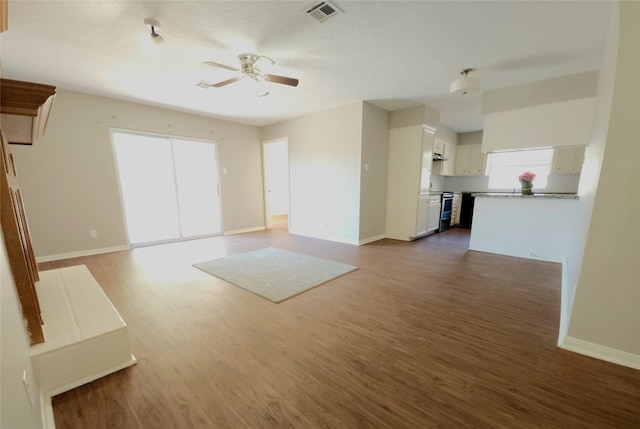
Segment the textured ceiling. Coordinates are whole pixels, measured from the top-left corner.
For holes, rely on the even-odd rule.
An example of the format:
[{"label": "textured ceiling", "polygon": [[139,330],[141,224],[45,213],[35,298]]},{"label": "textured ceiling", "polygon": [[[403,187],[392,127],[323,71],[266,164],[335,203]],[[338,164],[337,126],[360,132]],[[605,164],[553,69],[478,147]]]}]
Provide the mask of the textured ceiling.
[{"label": "textured ceiling", "polygon": [[[260,126],[367,99],[389,111],[424,103],[440,111],[443,124],[459,132],[482,129],[480,110],[481,94],[465,98],[449,97],[449,84],[465,66],[477,68],[476,76],[481,78],[483,90],[487,91],[600,68],[611,2],[547,1],[408,1],[334,1],[342,13],[320,23],[303,12],[313,2],[285,1],[11,1],[9,7],[9,30],[0,36],[2,77],[55,85],[62,88],[157,105]],[[235,76],[233,72],[202,65],[207,60],[238,66],[237,55],[244,52],[260,53],[277,61],[271,72],[301,79],[297,88],[269,83],[270,96],[259,98],[241,82],[222,88],[201,89],[195,86],[200,80],[214,82]],[[165,44],[150,47],[145,17],[159,20]]]}]

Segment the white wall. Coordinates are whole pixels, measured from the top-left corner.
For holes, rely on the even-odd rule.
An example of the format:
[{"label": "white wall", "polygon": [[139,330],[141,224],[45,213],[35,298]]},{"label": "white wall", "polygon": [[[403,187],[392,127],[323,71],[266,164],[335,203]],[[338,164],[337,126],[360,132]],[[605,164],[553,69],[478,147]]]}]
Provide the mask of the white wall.
[{"label": "white wall", "polygon": [[389,113],[365,101],[363,105],[362,132],[362,149],[360,203],[360,227],[359,238],[361,243],[385,236],[387,177],[389,138]]},{"label": "white wall", "polygon": [[482,144],[483,152],[543,147],[587,145],[595,108],[595,97],[597,88],[598,70],[586,72],[539,81],[487,92],[482,97],[482,111],[484,115],[484,134]]},{"label": "white wall", "polygon": [[558,199],[503,197],[502,198],[476,197],[475,201],[469,249],[485,252],[553,262],[564,262],[571,241],[573,230],[572,226],[576,218],[579,205],[577,199]]},{"label": "white wall", "polygon": [[612,10],[609,32],[597,84],[597,100],[594,123],[588,147],[586,149],[578,191],[580,198],[580,206],[579,215],[576,219],[575,235],[563,268],[563,285],[561,301],[561,314],[559,338],[559,344],[564,343],[568,330],[573,306],[575,291],[583,261],[583,256],[596,194],[602,161],[604,154],[611,109],[613,101],[617,56],[619,20],[618,7],[614,6]]},{"label": "white wall", "polygon": [[418,106],[397,110],[390,112],[389,123],[389,128],[399,128],[412,125],[428,125],[437,129],[440,125],[440,113],[434,109],[426,105],[420,105]]},{"label": "white wall", "polygon": [[585,177],[585,185],[581,184],[581,191],[584,195],[584,212],[580,223],[579,236],[573,249],[568,281],[570,285],[577,283],[567,336],[563,342],[563,346],[588,354],[626,364],[640,369],[640,285],[640,201],[638,190],[640,175],[638,164],[640,157],[640,90],[638,86],[638,74],[640,70],[640,57],[637,50],[640,45],[640,2],[619,2],[619,21],[616,9],[598,92],[599,104],[596,124],[587,153],[587,163],[592,174]]},{"label": "white wall", "polygon": [[476,131],[472,132],[458,133],[458,145],[473,144],[482,144],[483,131]]},{"label": "white wall", "polygon": [[596,97],[578,99],[489,113],[484,115],[484,125],[482,147],[482,152],[488,152],[545,147],[580,146],[588,145],[595,109]]},{"label": "white wall", "polygon": [[439,138],[453,144],[458,144],[459,137],[459,133],[456,132],[440,124],[437,127],[435,135],[436,138]]},{"label": "white wall", "polygon": [[559,102],[596,96],[599,71],[596,70],[589,71],[515,86],[486,92],[482,95],[482,114],[494,112]]},{"label": "white wall", "polygon": [[[58,89],[44,137],[33,146],[12,146],[17,165],[36,256],[40,257],[127,245],[109,129],[113,127],[219,141],[219,167],[227,169],[227,174],[221,176],[224,231],[264,227],[264,211],[261,146],[258,129],[254,127],[92,95]],[[89,229],[98,230],[98,239],[89,239]]]},{"label": "white wall", "polygon": [[290,233],[350,243],[358,243],[359,239],[361,154],[363,103],[356,103],[267,126],[262,129],[262,140],[268,140],[283,137],[288,137],[290,170]]},{"label": "white wall", "polygon": [[[0,232],[0,378],[1,382],[0,397],[0,427],[10,429],[35,429],[42,428],[40,396],[30,355],[30,342],[21,311],[21,306],[10,268],[3,235]],[[22,380],[23,370],[27,370],[27,379],[33,392],[33,408],[29,402]]]}]

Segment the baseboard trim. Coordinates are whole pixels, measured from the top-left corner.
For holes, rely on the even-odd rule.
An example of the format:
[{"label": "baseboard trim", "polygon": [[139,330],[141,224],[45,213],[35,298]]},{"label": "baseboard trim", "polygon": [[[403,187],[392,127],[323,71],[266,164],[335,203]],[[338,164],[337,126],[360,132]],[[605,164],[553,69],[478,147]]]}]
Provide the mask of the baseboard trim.
[{"label": "baseboard trim", "polygon": [[567,302],[569,299],[567,291],[568,287],[568,277],[566,260],[563,260],[562,264],[561,285],[560,320],[558,334],[558,345],[562,344],[567,336],[572,305]]},{"label": "baseboard trim", "polygon": [[640,355],[638,355],[604,346],[568,336],[567,335],[559,346],[560,348],[602,360],[639,370],[640,370]]},{"label": "baseboard trim", "polygon": [[363,239],[359,240],[359,244],[362,245],[377,241],[386,238],[386,236],[387,235],[384,234],[380,235]]},{"label": "baseboard trim", "polygon": [[290,230],[289,233],[290,234],[317,239],[322,240],[340,243],[354,245],[359,245],[358,240],[342,239],[344,238],[326,236],[314,234],[309,234],[309,233],[292,230]]},{"label": "baseboard trim", "polygon": [[223,235],[229,235],[240,234],[244,233],[261,231],[266,229],[266,227],[264,226],[260,226],[258,227],[254,227],[241,229],[226,231],[224,231]]},{"label": "baseboard trim", "polygon": [[50,255],[36,257],[36,261],[37,263],[54,261],[79,257],[108,253],[125,250],[131,249],[130,245],[125,245],[121,246],[118,246],[103,248],[86,250],[82,251],[73,252]]}]

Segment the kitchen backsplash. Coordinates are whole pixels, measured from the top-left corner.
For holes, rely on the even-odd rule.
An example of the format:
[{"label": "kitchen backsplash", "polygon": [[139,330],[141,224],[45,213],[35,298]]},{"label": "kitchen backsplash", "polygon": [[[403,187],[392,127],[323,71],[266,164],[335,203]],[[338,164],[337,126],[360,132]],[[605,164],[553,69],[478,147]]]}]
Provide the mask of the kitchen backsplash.
[{"label": "kitchen backsplash", "polygon": [[[513,189],[489,189],[488,184],[489,176],[432,176],[432,190],[459,192],[513,192]],[[557,193],[577,193],[580,175],[549,175],[547,187],[543,190],[536,190],[534,180],[534,192]],[[441,189],[435,189],[437,182]],[[441,178],[444,178],[443,184],[442,182]],[[514,191],[519,192],[519,188]]]},{"label": "kitchen backsplash", "polygon": [[431,177],[431,192],[441,192],[445,190],[445,176],[433,175]]}]

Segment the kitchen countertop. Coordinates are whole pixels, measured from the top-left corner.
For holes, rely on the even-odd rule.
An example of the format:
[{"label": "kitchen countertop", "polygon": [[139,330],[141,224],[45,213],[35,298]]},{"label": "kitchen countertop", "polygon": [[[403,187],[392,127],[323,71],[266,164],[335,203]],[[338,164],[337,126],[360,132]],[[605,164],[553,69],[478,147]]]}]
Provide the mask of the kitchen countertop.
[{"label": "kitchen countertop", "polygon": [[577,194],[569,193],[535,193],[532,195],[523,195],[519,193],[484,193],[475,193],[471,194],[475,197],[486,198],[506,198],[545,199],[578,199]]}]

